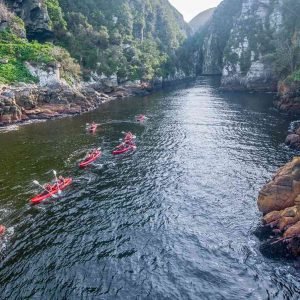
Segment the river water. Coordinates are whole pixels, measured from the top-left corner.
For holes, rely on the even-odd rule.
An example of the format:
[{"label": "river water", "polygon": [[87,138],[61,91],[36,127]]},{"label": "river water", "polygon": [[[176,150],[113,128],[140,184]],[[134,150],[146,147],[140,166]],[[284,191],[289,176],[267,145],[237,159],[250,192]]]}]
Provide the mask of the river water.
[{"label": "river water", "polygon": [[[16,131],[0,132],[0,222],[8,226],[8,235],[1,242],[0,299],[284,299],[298,299],[300,295],[300,274],[293,262],[266,258],[259,251],[260,241],[252,234],[262,215],[257,211],[256,200],[260,188],[280,166],[288,161],[294,153],[282,145],[291,119],[272,109],[272,96],[242,93],[223,93],[218,90],[218,79],[200,78],[196,82],[173,89],[159,92],[147,97],[116,101],[104,105],[98,110],[80,116],[18,127]],[[51,169],[55,169],[61,174],[74,177],[74,184],[64,192],[61,198],[36,206],[30,206],[28,201],[38,190],[31,182],[36,179],[44,183],[52,179]],[[111,150],[119,141],[122,131],[130,130],[137,135],[137,152],[117,158],[111,155]],[[77,163],[91,147],[103,147],[103,157],[85,171],[77,169]],[[95,135],[85,134],[85,123],[93,121],[104,123]],[[150,119],[143,124],[134,123],[134,115],[145,113]]]}]

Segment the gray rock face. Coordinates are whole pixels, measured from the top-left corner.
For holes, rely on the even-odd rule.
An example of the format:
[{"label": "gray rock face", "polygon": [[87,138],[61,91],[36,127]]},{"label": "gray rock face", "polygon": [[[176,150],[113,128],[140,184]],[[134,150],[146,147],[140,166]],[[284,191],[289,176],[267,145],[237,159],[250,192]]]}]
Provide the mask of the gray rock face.
[{"label": "gray rock face", "polygon": [[258,90],[271,90],[276,91],[278,78],[275,75],[272,64],[265,58],[274,48],[272,42],[282,23],[282,18],[280,11],[281,0],[244,0],[241,9],[239,17],[237,18],[231,31],[229,39],[224,52],[223,67],[222,73],[223,77],[222,84],[233,88],[242,88]]},{"label": "gray rock face", "polygon": [[200,30],[210,21],[215,10],[215,8],[211,8],[207,10],[204,10],[206,11],[200,13],[189,22],[189,26],[191,27],[193,35],[194,34]]},{"label": "gray rock face", "polygon": [[16,14],[18,16],[24,21],[28,38],[32,40],[37,40],[42,42],[53,39],[53,31],[52,31],[50,18],[48,14],[47,8],[43,0],[4,0],[7,4]]},{"label": "gray rock face", "polygon": [[283,0],[224,0],[215,11],[203,44],[203,60],[202,73],[209,75],[222,75],[222,83],[223,87],[231,89],[244,89],[266,91],[276,91],[278,80],[277,76],[275,75],[274,64],[270,59],[270,55],[274,53],[275,49],[274,42],[276,36],[284,26],[283,5]]},{"label": "gray rock face", "polygon": [[237,15],[239,14],[242,2],[242,0],[224,0],[215,10],[206,35],[203,45],[203,60],[202,73],[206,75],[222,75],[224,50],[227,44],[232,29],[234,25],[234,21]]}]

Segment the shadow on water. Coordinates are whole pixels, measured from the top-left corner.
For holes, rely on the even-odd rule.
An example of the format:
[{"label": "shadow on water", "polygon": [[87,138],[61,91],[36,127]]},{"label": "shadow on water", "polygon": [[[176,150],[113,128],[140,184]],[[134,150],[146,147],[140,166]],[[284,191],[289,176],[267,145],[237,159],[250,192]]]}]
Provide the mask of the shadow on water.
[{"label": "shadow on water", "polygon": [[[0,199],[1,203],[0,220],[13,231],[6,243],[0,270],[0,292],[3,299],[31,298],[36,299],[64,298],[101,299],[268,299],[297,298],[300,286],[298,273],[289,262],[265,258],[259,251],[259,242],[252,232],[261,217],[256,206],[256,198],[260,188],[277,168],[294,154],[282,144],[291,120],[272,109],[272,96],[263,94],[227,93],[219,91],[218,78],[200,78],[195,82],[158,92],[150,96],[107,103],[97,110],[80,116],[18,127],[16,131],[0,132]],[[52,168],[66,176],[74,176],[74,184],[64,192],[61,198],[33,207],[28,204],[28,199],[38,191],[31,180],[48,181],[52,176]],[[137,137],[137,151],[120,158],[112,157],[111,151],[118,143],[123,131],[133,131]],[[103,156],[95,165],[83,171],[76,166],[89,148],[102,146]],[[86,134],[84,124],[92,121],[103,123],[95,135]],[[150,119],[143,124],[135,123],[134,116],[141,113],[146,114]]]}]

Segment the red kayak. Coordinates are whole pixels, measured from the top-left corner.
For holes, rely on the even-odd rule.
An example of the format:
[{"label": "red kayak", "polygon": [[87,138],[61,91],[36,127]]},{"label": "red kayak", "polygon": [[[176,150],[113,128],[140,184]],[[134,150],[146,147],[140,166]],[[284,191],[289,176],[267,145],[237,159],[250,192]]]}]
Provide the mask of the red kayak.
[{"label": "red kayak", "polygon": [[113,155],[117,155],[122,154],[127,152],[136,150],[136,145],[132,144],[128,145],[123,145],[116,147],[116,150],[113,150],[112,153]]},{"label": "red kayak", "polygon": [[95,133],[97,129],[97,125],[93,125],[89,127],[89,132],[91,133]]},{"label": "red kayak", "polygon": [[30,200],[31,202],[31,204],[38,204],[48,198],[52,198],[51,197],[59,192],[59,190],[63,190],[72,183],[72,178],[66,178],[65,177],[64,182],[60,182],[57,186],[56,182],[54,185],[52,185],[50,190],[48,191],[44,191],[43,193],[39,194]]},{"label": "red kayak", "polygon": [[136,115],[136,120],[139,122],[141,122],[145,121],[146,117],[145,115],[138,115],[137,117]]},{"label": "red kayak", "polygon": [[93,162],[98,158],[100,157],[102,153],[101,152],[100,150],[96,150],[94,151],[85,159],[81,162],[79,163],[79,167],[82,168],[86,167],[87,166]]},{"label": "red kayak", "polygon": [[126,133],[124,133],[125,135],[123,140],[126,142],[130,142],[134,140],[136,137],[135,135],[134,135],[130,132]]}]

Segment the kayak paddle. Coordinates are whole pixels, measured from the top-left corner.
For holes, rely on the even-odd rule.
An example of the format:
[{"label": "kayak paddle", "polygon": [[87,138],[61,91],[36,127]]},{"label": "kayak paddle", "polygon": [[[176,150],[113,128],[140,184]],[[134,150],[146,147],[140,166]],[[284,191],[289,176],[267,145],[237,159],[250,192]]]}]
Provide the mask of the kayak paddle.
[{"label": "kayak paddle", "polygon": [[43,186],[36,180],[33,181],[34,184],[39,186],[40,187],[45,191],[50,194],[51,194],[52,197],[57,198],[57,196],[51,192],[44,188],[44,186]]},{"label": "kayak paddle", "polygon": [[59,187],[59,183],[57,178],[57,174],[56,170],[53,170],[53,174],[54,174],[57,186],[58,189],[58,193],[60,196],[61,192],[61,191]]}]

